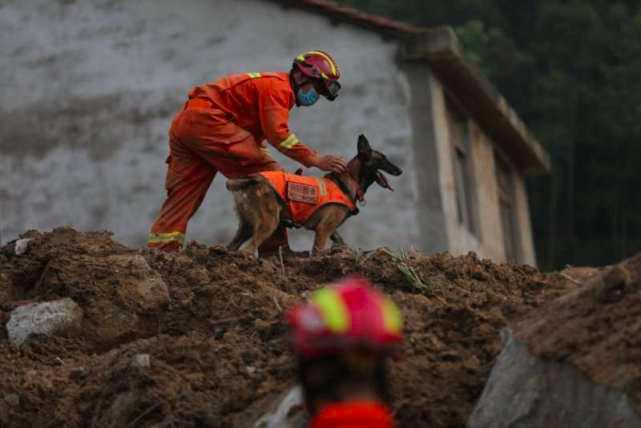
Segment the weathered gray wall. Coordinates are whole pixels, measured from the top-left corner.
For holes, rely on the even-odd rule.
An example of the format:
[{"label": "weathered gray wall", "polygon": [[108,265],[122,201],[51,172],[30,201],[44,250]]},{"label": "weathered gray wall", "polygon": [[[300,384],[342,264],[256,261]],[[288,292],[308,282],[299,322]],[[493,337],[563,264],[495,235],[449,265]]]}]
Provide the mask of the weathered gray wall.
[{"label": "weathered gray wall", "polygon": [[406,63],[405,68],[409,83],[413,90],[413,96],[411,100],[411,116],[414,133],[415,147],[412,167],[415,168],[419,193],[415,208],[418,214],[418,224],[422,249],[429,253],[448,251],[450,247],[450,238],[444,213],[448,197],[443,190],[443,185],[441,179],[443,166],[440,162],[442,149],[442,141],[447,138],[444,134],[442,111],[438,101],[442,96],[442,88],[431,73],[426,71],[421,63]]},{"label": "weathered gray wall", "polygon": [[[472,118],[468,119],[471,139],[470,154],[472,181],[469,191],[474,202],[476,233],[470,232],[466,226],[459,223],[457,216],[456,189],[453,164],[453,149],[450,140],[444,89],[442,84],[431,74],[412,65],[406,68],[415,95],[412,99],[412,113],[416,144],[415,153],[415,165],[420,196],[417,201],[418,223],[422,238],[422,248],[429,253],[447,251],[453,254],[464,254],[470,251],[499,262],[506,261],[500,212],[494,151],[495,144]],[[519,262],[535,266],[536,264],[525,184],[522,176],[515,174],[515,212],[521,246],[518,258]]]},{"label": "weathered gray wall", "polygon": [[[324,17],[304,12],[283,9],[270,2],[255,0],[81,0],[7,0],[0,2],[0,168],[0,241],[6,241],[29,228],[45,229],[68,223],[82,230],[109,229],[124,243],[141,245],[164,197],[163,184],[167,151],[166,135],[172,115],[181,105],[190,87],[228,72],[286,70],[295,54],[317,47],[332,52],[342,67],[344,92],[336,103],[321,102],[312,108],[293,112],[292,128],[307,143],[324,153],[337,152],[349,158],[354,154],[357,135],[362,132],[407,172],[400,179],[392,178],[395,194],[374,187],[361,214],[342,227],[348,242],[361,247],[420,245],[415,207],[416,196],[407,84],[395,63],[396,46],[373,33],[344,24],[335,27]],[[228,240],[235,229],[231,200],[219,176],[189,228],[187,238],[210,244]],[[298,247],[308,244],[307,238],[299,238]]]}]

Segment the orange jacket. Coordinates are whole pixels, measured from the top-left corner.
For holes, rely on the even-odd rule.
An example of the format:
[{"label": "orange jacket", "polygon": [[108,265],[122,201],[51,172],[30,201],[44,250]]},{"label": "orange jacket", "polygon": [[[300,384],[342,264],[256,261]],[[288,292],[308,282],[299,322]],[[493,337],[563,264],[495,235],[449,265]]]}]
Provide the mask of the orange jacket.
[{"label": "orange jacket", "polygon": [[268,171],[258,173],[266,178],[277,193],[287,205],[292,219],[295,222],[301,224],[308,220],[320,207],[330,203],[339,204],[348,207],[352,214],[356,214],[358,210],[351,199],[344,193],[334,181],[326,178],[321,178],[291,174],[280,171]]},{"label": "orange jacket", "polygon": [[318,156],[315,152],[298,140],[295,134],[291,132],[288,125],[289,113],[295,104],[295,96],[291,87],[289,74],[285,72],[275,72],[271,73],[246,73],[230,75],[213,82],[195,87],[189,92],[189,98],[203,98],[209,100],[214,107],[226,113],[233,122],[240,127],[252,133],[258,143],[265,139],[279,151],[308,167],[312,166],[313,160]]}]

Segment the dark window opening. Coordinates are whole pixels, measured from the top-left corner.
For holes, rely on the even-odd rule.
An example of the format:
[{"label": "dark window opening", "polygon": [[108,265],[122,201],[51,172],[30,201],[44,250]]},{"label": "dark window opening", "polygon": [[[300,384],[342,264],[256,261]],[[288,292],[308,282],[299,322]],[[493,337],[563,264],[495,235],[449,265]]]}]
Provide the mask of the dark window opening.
[{"label": "dark window opening", "polygon": [[447,113],[450,145],[452,149],[452,153],[453,171],[455,184],[457,217],[459,224],[463,225],[473,234],[477,235],[478,231],[475,213],[476,204],[472,170],[472,166],[470,148],[471,147],[468,117],[453,105],[455,104],[451,100],[447,99]]}]

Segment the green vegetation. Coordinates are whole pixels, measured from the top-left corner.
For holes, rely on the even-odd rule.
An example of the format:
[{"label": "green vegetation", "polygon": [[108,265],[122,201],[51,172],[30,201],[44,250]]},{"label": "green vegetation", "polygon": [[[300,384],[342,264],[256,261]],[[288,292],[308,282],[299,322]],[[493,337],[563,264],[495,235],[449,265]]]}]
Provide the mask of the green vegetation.
[{"label": "green vegetation", "polygon": [[545,270],[566,265],[601,265],[614,262],[641,250],[641,5],[640,1],[572,0],[451,0],[446,2],[438,0],[342,0],[346,4],[423,26],[448,25],[454,27],[470,60],[476,62],[515,109],[549,152],[553,162],[553,175],[545,177],[533,177],[529,182],[531,208],[539,262]]},{"label": "green vegetation", "polygon": [[420,274],[412,266],[412,261],[411,257],[406,250],[401,249],[398,253],[388,248],[384,248],[383,252],[392,258],[396,266],[403,275],[406,280],[411,286],[412,288],[420,290],[427,290],[429,287],[422,279]]}]

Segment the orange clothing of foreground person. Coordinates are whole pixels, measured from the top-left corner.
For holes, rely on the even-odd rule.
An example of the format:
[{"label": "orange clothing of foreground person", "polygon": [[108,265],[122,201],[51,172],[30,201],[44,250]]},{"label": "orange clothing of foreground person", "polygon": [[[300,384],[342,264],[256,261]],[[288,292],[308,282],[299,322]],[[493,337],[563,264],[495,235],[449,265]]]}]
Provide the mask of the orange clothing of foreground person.
[{"label": "orange clothing of foreground person", "polygon": [[291,86],[288,72],[270,73],[246,73],[227,76],[217,81],[193,88],[189,94],[189,99],[181,111],[175,116],[170,129],[168,168],[165,185],[167,197],[156,220],[152,226],[148,242],[149,247],[176,250],[182,246],[188,222],[202,202],[217,172],[229,178],[235,178],[263,171],[283,170],[281,166],[270,156],[263,142],[264,138],[280,152],[308,167],[313,165],[318,158],[318,154],[302,143],[288,127],[289,112],[295,104],[295,96]]},{"label": "orange clothing of foreground person", "polygon": [[393,428],[394,424],[392,416],[386,406],[376,402],[362,401],[364,402],[350,402],[331,404],[322,409],[316,417],[311,421],[309,428]]},{"label": "orange clothing of foreground person", "polygon": [[293,221],[300,224],[305,223],[318,209],[327,204],[333,203],[345,206],[354,214],[358,212],[354,203],[339,187],[334,181],[326,178],[321,178],[285,173],[281,171],[270,171],[260,173],[270,184],[286,204]]}]

